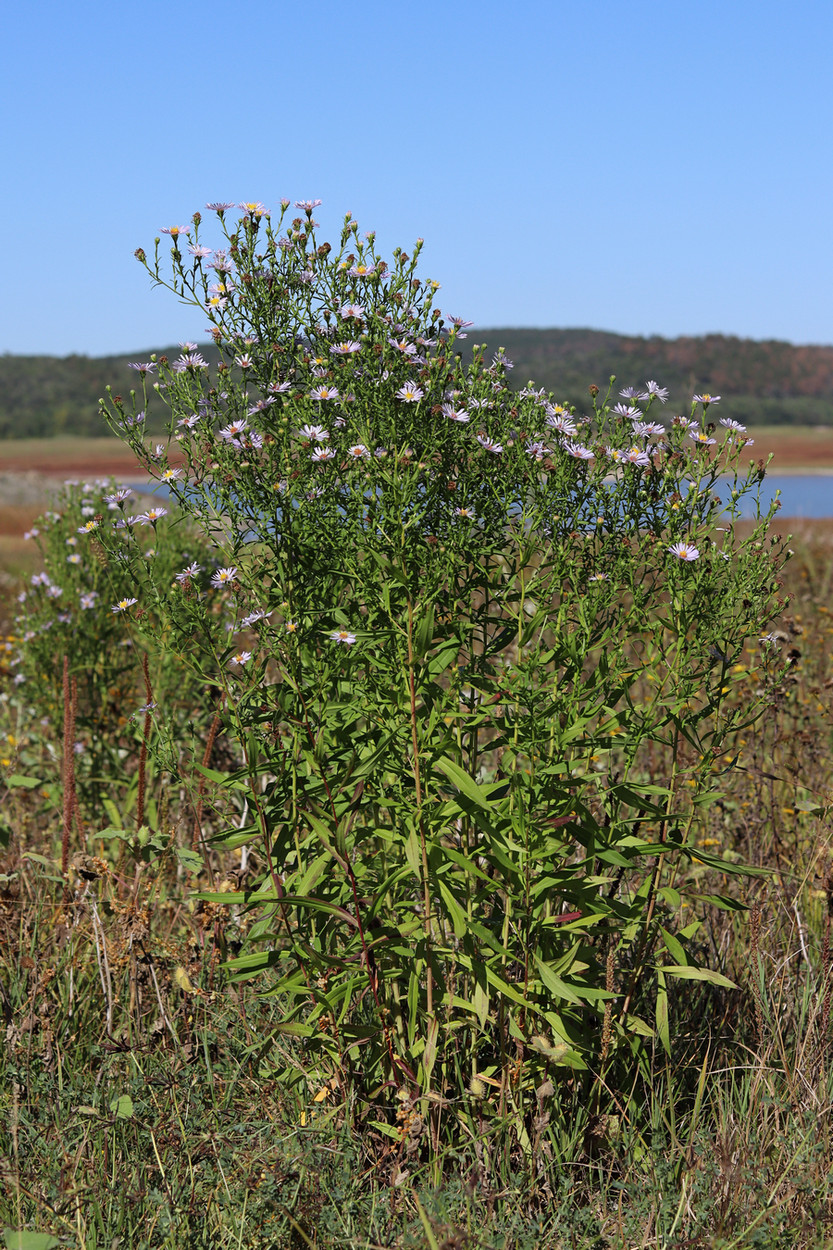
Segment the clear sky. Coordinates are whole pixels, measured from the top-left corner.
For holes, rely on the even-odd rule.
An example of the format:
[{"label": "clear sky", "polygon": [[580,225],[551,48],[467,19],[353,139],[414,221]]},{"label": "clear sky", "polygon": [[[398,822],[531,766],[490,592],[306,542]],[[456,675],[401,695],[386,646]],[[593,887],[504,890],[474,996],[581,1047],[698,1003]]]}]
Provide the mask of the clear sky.
[{"label": "clear sky", "polygon": [[321,235],[335,234],[346,210],[388,251],[425,237],[423,274],[442,283],[438,306],[483,326],[586,326],[633,334],[719,333],[833,344],[833,73],[832,0],[463,0],[292,1],[82,0],[67,5],[34,0],[5,13],[0,87],[4,188],[1,203],[5,297],[0,314],[0,352],[98,355],[204,336],[205,319],[151,286],[132,252],[212,200],[321,198]]}]

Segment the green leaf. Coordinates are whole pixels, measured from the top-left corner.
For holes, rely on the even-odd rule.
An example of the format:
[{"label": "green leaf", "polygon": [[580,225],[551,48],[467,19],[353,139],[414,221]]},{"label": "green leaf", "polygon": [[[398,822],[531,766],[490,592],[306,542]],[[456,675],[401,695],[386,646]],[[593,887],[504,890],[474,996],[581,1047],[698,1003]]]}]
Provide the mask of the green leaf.
[{"label": "green leaf", "polygon": [[676,937],[667,931],[664,927],[660,926],[663,941],[669,953],[679,966],[688,966],[688,959],[683,947]]},{"label": "green leaf", "polygon": [[490,801],[490,791],[497,789],[504,790],[506,782],[496,782],[489,788],[480,785],[454,761],[446,757],[440,757],[435,763],[435,767],[442,772],[457,790],[471,801],[484,810],[494,813],[494,803]]},{"label": "green leaf", "polygon": [[706,982],[723,988],[734,989],[738,988],[736,984],[723,975],[709,969],[687,966],[671,965],[658,967],[657,971],[680,979]]},{"label": "green leaf", "polygon": [[191,873],[196,874],[202,871],[204,867],[204,861],[201,855],[188,848],[176,847],[175,849],[177,858],[184,868]]},{"label": "green leaf", "polygon": [[33,789],[44,784],[41,779],[15,773],[5,778],[7,786],[14,788],[20,788]]},{"label": "green leaf", "polygon": [[3,1232],[5,1250],[53,1250],[61,1244],[57,1237],[47,1234],[7,1228]]},{"label": "green leaf", "polygon": [[665,976],[659,972],[655,1015],[656,1023],[656,1031],[665,1052],[670,1056],[671,1052],[668,1003],[668,999]]},{"label": "green leaf", "polygon": [[131,1097],[126,1093],[115,1098],[109,1103],[109,1107],[112,1113],[119,1119],[129,1119],[133,1117],[134,1111],[134,1105]]}]

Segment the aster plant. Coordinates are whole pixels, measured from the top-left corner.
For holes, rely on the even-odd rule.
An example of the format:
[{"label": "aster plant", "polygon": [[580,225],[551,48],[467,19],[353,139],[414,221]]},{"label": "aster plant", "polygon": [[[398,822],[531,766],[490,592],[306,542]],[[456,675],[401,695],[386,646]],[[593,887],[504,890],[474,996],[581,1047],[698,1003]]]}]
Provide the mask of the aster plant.
[{"label": "aster plant", "polygon": [[[322,1075],[381,1100],[395,1087],[419,1102],[438,1142],[442,1104],[450,1089],[470,1124],[472,1088],[500,1091],[484,1114],[515,1115],[521,1140],[542,1076],[569,1067],[588,1081],[653,1038],[669,1049],[668,980],[727,981],[696,957],[704,869],[741,870],[695,846],[698,812],[719,793],[721,761],[761,701],[733,698],[743,643],[775,615],[782,545],[765,535],[772,508],[744,539],[735,531],[742,497],[756,491],[765,469],[749,461],[744,430],[725,424],[718,439],[707,410],[718,397],[698,396],[685,416],[663,417],[667,393],[657,382],[604,395],[591,386],[586,413],[566,408],[550,393],[510,386],[512,361],[477,348],[466,366],[456,348],[469,324],[436,308],[438,284],[416,275],[422,242],[386,261],[348,213],[335,246],[319,240],[315,200],[271,212],[260,202],[211,205],[215,242],[204,244],[202,214],[166,231],[172,246],[136,254],[155,282],[205,312],[221,363],[212,371],[192,343],[177,360],[154,358],[136,374],[140,391],[102,402],[107,419],[215,547],[209,587],[227,596],[238,626],[217,656],[226,730],[239,745],[239,771],[212,779],[241,800],[239,828],[217,830],[217,849],[257,848],[262,872],[251,891],[205,893],[202,898],[257,911],[246,948],[226,965],[234,977],[258,977],[286,1002],[285,1032],[300,1039]],[[151,403],[168,408],[168,441],[151,446],[142,431]],[[203,612],[186,567],[168,592],[184,611]],[[779,668],[775,648],[762,650],[763,677]],[[717,489],[729,474],[729,505]],[[174,448],[184,471],[169,471]]]}]

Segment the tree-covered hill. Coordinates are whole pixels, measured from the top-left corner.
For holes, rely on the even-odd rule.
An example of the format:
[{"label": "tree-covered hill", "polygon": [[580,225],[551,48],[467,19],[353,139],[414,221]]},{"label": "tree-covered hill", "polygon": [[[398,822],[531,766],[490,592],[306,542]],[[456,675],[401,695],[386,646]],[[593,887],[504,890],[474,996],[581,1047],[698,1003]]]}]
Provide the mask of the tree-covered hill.
[{"label": "tree-covered hill", "polygon": [[[631,337],[587,329],[498,329],[470,330],[460,349],[465,357],[476,343],[487,343],[489,353],[502,346],[513,363],[512,382],[519,389],[530,380],[583,410],[589,404],[588,387],[592,382],[605,391],[611,374],[617,376],[616,390],[652,379],[669,388],[672,407],[684,411],[695,391],[722,395],[721,413],[749,424],[833,424],[833,346],[795,346],[786,342],[747,340],[717,335],[671,339]],[[98,410],[98,400],[108,385],[126,397],[138,379],[127,363],[148,358],[147,350],[135,354],[103,357],[0,356],[0,438],[51,436],[63,434],[100,435],[104,432]],[[174,358],[179,347],[156,349]],[[200,347],[209,360],[214,356],[213,346]],[[158,421],[165,411],[157,405]]]}]

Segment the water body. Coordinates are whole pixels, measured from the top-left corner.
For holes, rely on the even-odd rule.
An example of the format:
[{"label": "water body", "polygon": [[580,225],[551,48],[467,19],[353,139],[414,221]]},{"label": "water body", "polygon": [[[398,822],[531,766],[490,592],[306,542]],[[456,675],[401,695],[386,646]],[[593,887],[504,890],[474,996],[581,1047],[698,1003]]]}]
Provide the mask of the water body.
[{"label": "water body", "polygon": [[[761,512],[765,514],[777,491],[781,504],[779,518],[813,519],[833,518],[833,473],[819,473],[811,475],[774,474],[766,477],[760,488],[759,496]],[[742,500],[740,516],[747,519],[754,519],[756,515],[756,501],[752,494]],[[729,485],[724,483],[728,498]]]},{"label": "water body", "polygon": [[[780,518],[812,519],[833,518],[833,473],[823,473],[803,475],[776,474],[766,477],[760,488],[759,496],[761,514],[766,513],[772,500],[778,491],[781,503]],[[143,493],[152,491],[160,500],[170,498],[169,488],[164,484],[134,481],[129,483],[134,489]],[[740,516],[744,519],[753,519],[757,516],[755,495],[750,494],[742,500]],[[728,502],[730,487],[728,481],[723,481],[725,496]]]}]

